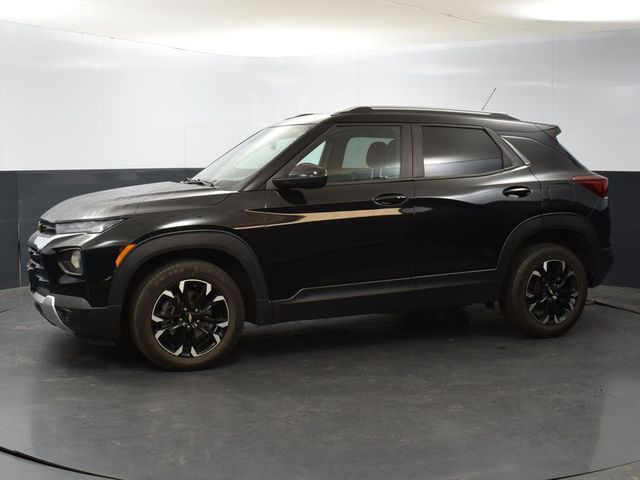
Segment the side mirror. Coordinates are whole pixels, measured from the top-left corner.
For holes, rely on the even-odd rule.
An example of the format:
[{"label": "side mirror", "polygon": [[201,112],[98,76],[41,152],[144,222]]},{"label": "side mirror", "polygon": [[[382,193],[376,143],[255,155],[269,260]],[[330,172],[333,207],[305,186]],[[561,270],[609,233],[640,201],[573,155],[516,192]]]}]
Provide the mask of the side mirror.
[{"label": "side mirror", "polygon": [[287,177],[276,178],[272,180],[275,187],[279,189],[285,189],[298,188],[302,189],[307,188],[320,188],[326,185],[328,177],[327,169],[317,165],[308,163],[300,163],[293,168]]}]

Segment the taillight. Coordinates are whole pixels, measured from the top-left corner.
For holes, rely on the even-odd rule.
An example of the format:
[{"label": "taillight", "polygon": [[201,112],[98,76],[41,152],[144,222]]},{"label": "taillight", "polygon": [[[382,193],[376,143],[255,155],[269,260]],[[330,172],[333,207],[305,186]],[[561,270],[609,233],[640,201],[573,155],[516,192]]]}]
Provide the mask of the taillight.
[{"label": "taillight", "polygon": [[576,176],[571,179],[575,182],[580,184],[593,192],[602,198],[606,197],[608,193],[608,189],[609,183],[608,178],[600,175],[593,174],[593,175]]}]

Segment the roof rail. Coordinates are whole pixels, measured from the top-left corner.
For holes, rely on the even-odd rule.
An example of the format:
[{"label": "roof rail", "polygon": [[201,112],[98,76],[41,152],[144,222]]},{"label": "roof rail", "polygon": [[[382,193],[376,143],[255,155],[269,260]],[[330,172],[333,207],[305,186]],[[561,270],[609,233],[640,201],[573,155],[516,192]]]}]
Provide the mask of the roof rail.
[{"label": "roof rail", "polygon": [[516,120],[515,118],[505,113],[467,110],[418,107],[385,106],[384,106],[360,106],[336,112],[334,115],[349,113],[369,113],[377,111],[388,111],[411,112],[454,114],[464,114],[511,119]]},{"label": "roof rail", "polygon": [[304,116],[314,115],[314,113],[304,113],[300,114],[285,118],[284,120],[287,120]]},{"label": "roof rail", "polygon": [[337,112],[336,113],[336,114],[347,113],[365,113],[372,112],[373,108],[369,106],[358,106],[360,107],[355,107]]}]

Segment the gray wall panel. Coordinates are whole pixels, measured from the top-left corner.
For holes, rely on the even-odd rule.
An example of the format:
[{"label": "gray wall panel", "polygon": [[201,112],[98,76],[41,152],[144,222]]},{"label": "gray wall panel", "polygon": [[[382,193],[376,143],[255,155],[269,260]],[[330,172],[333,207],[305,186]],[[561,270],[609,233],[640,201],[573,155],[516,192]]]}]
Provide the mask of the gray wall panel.
[{"label": "gray wall panel", "polygon": [[0,172],[0,281],[0,288],[9,288],[17,286],[18,274],[18,245],[16,240],[18,235],[17,229],[18,225],[17,179],[17,172]]},{"label": "gray wall panel", "polygon": [[640,172],[598,172],[608,177],[610,182],[609,195],[612,223],[611,239],[616,257],[614,264],[604,283],[611,285],[633,287],[640,287]]}]

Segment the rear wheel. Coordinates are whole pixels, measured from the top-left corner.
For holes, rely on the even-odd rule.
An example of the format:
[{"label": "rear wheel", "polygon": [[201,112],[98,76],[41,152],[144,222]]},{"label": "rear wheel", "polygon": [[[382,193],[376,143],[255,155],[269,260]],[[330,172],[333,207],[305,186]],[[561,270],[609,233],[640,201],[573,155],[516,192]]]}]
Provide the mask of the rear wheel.
[{"label": "rear wheel", "polygon": [[504,315],[517,329],[530,336],[544,338],[562,335],[575,324],[582,312],[586,301],[588,284],[585,268],[579,258],[565,247],[553,244],[535,244],[524,249],[517,254],[505,281],[500,303]]},{"label": "rear wheel", "polygon": [[185,260],[170,263],[151,273],[137,288],[132,298],[131,309],[131,335],[136,346],[148,360],[160,367],[169,370],[188,370],[206,368],[220,360],[230,352],[240,337],[244,320],[244,305],[241,292],[231,277],[217,266],[198,260]]}]

